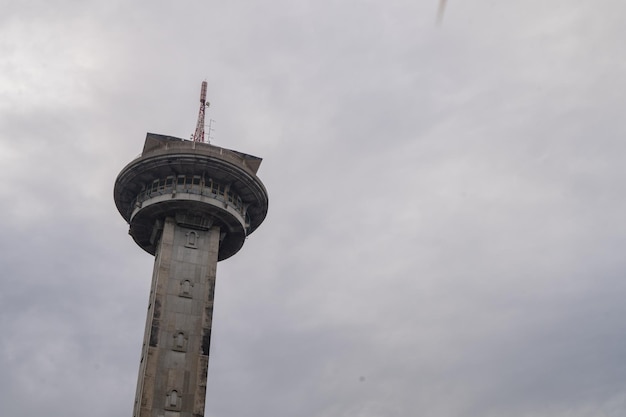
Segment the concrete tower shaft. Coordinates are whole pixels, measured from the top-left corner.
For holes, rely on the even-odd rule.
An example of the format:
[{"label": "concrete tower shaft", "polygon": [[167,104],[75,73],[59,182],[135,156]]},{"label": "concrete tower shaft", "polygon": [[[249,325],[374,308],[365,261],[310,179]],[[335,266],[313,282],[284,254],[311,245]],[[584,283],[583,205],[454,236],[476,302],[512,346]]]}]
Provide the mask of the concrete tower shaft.
[{"label": "concrete tower shaft", "polygon": [[130,226],[129,233],[140,247],[156,257],[154,266],[133,417],[202,417],[204,411],[217,262],[233,255],[240,250],[247,236],[263,222],[268,210],[268,194],[256,174],[262,159],[253,156],[199,142],[148,133],[142,154],[121,170],[115,182],[114,197],[118,210]]}]

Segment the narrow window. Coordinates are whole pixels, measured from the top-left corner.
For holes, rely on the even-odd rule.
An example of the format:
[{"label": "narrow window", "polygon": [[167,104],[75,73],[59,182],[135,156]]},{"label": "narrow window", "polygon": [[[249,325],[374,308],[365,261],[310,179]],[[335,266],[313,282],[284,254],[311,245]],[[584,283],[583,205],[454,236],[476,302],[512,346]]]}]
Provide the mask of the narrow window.
[{"label": "narrow window", "polygon": [[166,398],[166,408],[169,409],[179,409],[180,397],[176,390],[171,390],[173,391],[170,391]]},{"label": "narrow window", "polygon": [[181,282],[179,296],[184,297],[191,298],[192,296],[192,289],[193,285],[189,280],[185,280]]},{"label": "narrow window", "polygon": [[172,176],[168,176],[165,180],[165,188],[168,189],[173,187],[174,179],[174,177]]},{"label": "narrow window", "polygon": [[201,176],[195,176],[195,174],[192,178],[192,184],[193,184],[192,188],[193,192],[197,192],[198,194],[200,191]]},{"label": "narrow window", "polygon": [[184,333],[183,332],[179,332],[172,337],[174,337],[173,344],[173,350],[178,351],[185,351],[186,349],[187,339]]},{"label": "narrow window", "polygon": [[185,245],[186,247],[193,248],[197,248],[198,235],[196,231],[191,231],[186,233],[187,241]]}]

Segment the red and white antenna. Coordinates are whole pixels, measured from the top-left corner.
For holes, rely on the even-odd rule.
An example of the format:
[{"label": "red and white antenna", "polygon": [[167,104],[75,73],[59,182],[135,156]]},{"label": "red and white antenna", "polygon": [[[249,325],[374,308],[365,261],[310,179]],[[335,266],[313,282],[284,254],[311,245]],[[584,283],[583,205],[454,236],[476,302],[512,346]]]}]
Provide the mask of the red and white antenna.
[{"label": "red and white antenna", "polygon": [[199,113],[196,128],[192,138],[193,142],[205,142],[204,135],[205,137],[205,108],[211,104],[206,101],[207,83],[206,81],[203,81],[201,86],[200,103]]}]

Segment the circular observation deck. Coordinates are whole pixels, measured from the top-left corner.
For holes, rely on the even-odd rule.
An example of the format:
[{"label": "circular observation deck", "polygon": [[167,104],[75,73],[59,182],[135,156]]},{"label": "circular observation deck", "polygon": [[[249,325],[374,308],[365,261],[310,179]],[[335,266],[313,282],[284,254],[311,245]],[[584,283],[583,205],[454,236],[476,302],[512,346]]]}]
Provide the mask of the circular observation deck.
[{"label": "circular observation deck", "polygon": [[129,233],[140,247],[154,256],[158,240],[159,228],[166,217],[172,217],[182,226],[206,231],[214,225],[219,226],[222,234],[217,260],[227,259],[241,249],[247,235],[253,232],[264,221],[268,208],[268,196],[265,187],[256,175],[261,159],[253,156],[203,143],[148,133],[142,154],[122,169],[116,180],[114,188],[114,199],[119,212],[130,225]]}]

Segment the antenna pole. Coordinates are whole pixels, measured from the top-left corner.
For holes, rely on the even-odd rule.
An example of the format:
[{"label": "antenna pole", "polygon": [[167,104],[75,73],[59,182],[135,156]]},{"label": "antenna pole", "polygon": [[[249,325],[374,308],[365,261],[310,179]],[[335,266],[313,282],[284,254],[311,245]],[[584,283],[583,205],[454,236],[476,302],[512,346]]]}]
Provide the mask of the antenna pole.
[{"label": "antenna pole", "polygon": [[205,109],[209,105],[206,101],[207,83],[206,81],[203,81],[201,87],[200,101],[200,105],[197,123],[196,127],[195,132],[192,138],[194,142],[205,142],[204,137],[205,133],[204,129]]}]

